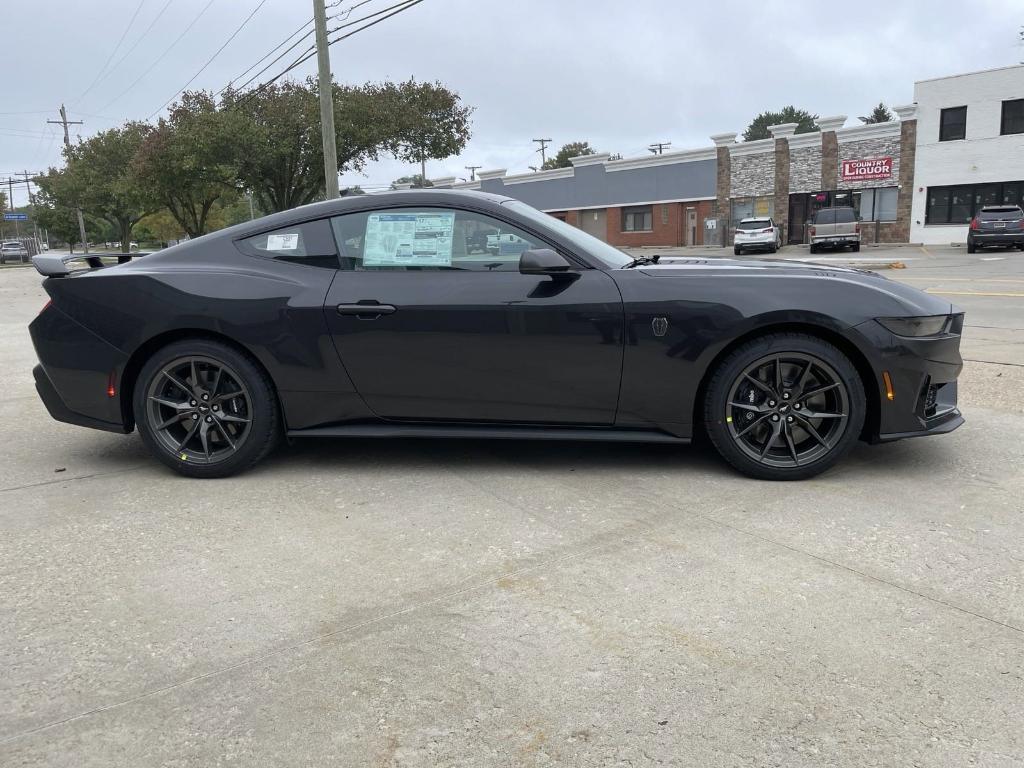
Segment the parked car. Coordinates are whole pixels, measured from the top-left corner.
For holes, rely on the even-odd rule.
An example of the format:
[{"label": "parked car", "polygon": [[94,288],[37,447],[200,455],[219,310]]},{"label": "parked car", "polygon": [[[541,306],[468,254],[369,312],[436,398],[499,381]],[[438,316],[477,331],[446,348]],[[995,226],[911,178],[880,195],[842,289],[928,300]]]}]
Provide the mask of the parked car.
[{"label": "parked car", "polygon": [[824,247],[841,248],[849,246],[854,252],[860,251],[861,235],[861,227],[853,208],[849,207],[820,208],[815,214],[808,232],[811,253],[816,253]]},{"label": "parked car", "polygon": [[13,260],[24,262],[28,259],[28,251],[20,241],[13,240],[0,243],[0,263],[7,263]]},{"label": "parked car", "polygon": [[[221,477],[244,470],[266,456],[282,437],[447,437],[625,441],[687,444],[699,429],[734,468],[763,479],[802,479],[820,473],[841,458],[858,440],[885,441],[952,431],[964,421],[956,405],[963,314],[946,300],[872,273],[790,261],[632,257],[573,226],[507,197],[466,191],[415,190],[329,200],[247,222],[124,264],[71,269],[83,256],[38,255],[33,259],[50,299],[29,328],[40,363],[34,370],[38,393],[55,420],[117,432],[138,431],[154,456],[187,477]],[[500,252],[490,261],[467,254],[465,234],[483,229],[499,232]]]},{"label": "parked car", "polygon": [[781,246],[781,232],[771,217],[743,218],[737,225],[734,238],[734,254],[739,255],[748,250],[763,250],[769,253],[776,253]]},{"label": "parked car", "polygon": [[1004,205],[1000,206],[984,206],[970,222],[967,240],[968,253],[975,253],[978,247],[999,246],[1024,250],[1024,210],[1019,206]]}]

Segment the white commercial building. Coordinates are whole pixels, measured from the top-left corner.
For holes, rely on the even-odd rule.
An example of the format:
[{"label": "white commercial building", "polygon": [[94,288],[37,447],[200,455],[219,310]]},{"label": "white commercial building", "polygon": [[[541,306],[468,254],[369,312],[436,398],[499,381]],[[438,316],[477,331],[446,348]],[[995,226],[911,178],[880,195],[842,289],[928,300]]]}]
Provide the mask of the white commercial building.
[{"label": "white commercial building", "polygon": [[910,241],[928,244],[965,243],[970,219],[984,205],[1004,204],[1024,204],[1024,65],[1018,65],[915,82],[914,99],[917,105],[917,139],[910,235]]}]

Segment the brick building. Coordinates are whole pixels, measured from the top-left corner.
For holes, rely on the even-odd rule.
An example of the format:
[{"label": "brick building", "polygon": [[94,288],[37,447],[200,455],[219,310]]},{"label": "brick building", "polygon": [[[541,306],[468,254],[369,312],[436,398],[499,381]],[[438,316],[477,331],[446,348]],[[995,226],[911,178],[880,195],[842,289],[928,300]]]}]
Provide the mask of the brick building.
[{"label": "brick building", "polygon": [[887,123],[844,127],[845,116],[818,119],[818,131],[796,135],[796,124],[771,126],[772,139],[737,143],[737,133],[714,134],[711,147],[620,159],[601,154],[572,158],[572,167],[509,176],[505,169],[481,171],[477,181],[457,183],[455,178],[432,179],[434,187],[476,189],[517,198],[617,246],[669,246],[730,244],[735,223],[748,216],[773,216],[783,230],[784,242],[805,243],[805,225],[817,209],[830,205],[853,205],[862,219],[865,242],[906,242],[909,232],[913,185],[916,123],[914,106],[896,108],[900,119]]}]

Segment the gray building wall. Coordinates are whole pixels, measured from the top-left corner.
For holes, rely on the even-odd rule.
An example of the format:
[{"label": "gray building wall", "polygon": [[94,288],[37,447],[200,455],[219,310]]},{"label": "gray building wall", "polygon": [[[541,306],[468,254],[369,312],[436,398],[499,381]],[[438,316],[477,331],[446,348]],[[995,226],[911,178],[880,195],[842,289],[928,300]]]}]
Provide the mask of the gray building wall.
[{"label": "gray building wall", "polygon": [[[898,185],[900,180],[900,135],[894,135],[839,143],[837,175],[839,188],[846,189],[856,189]],[[842,180],[841,172],[843,160],[871,158],[887,156],[893,158],[891,179],[859,181],[855,182]]]},{"label": "gray building wall", "polygon": [[716,160],[712,159],[658,165],[618,171],[608,171],[603,164],[586,165],[575,168],[573,177],[505,184],[502,178],[483,179],[480,183],[480,190],[513,197],[541,210],[554,211],[593,207],[604,207],[649,202],[710,198],[715,198]]},{"label": "gray building wall", "polygon": [[765,196],[773,194],[775,181],[775,165],[774,146],[768,151],[755,154],[734,154],[731,158],[731,197]]},{"label": "gray building wall", "polygon": [[790,149],[790,193],[809,193],[819,191],[821,187],[821,173],[822,153],[820,145],[808,147]]}]

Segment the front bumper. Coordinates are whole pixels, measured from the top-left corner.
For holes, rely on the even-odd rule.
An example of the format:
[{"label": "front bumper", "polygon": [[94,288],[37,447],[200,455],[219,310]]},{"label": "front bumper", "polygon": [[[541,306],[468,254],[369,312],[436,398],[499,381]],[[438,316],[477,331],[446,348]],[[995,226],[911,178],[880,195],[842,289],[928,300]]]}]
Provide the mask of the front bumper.
[{"label": "front bumper", "polygon": [[[958,408],[957,379],[962,369],[959,332],[936,337],[909,338],[895,335],[873,320],[857,326],[856,330],[866,337],[879,356],[874,362],[878,391],[879,417],[877,434],[869,436],[873,442],[885,442],[912,437],[949,433],[963,424],[964,420]],[[892,383],[893,399],[888,398],[883,371],[888,373]]]}]

